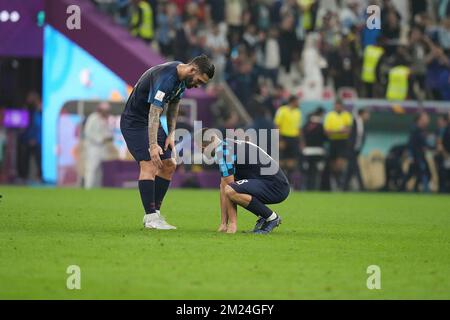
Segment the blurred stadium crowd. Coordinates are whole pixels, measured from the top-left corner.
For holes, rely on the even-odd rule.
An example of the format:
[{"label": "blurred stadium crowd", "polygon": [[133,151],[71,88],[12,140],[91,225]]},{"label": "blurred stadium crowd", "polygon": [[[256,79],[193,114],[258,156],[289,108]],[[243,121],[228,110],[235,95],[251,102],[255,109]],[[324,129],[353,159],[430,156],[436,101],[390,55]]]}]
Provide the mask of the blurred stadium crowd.
[{"label": "blurred stadium crowd", "polygon": [[[150,43],[168,58],[185,61],[206,50],[213,57],[217,72],[216,81],[227,81],[244,105],[248,105],[264,85],[269,85],[269,94],[276,94],[277,89],[293,92],[306,99],[321,99],[331,89],[337,92],[344,89],[354,97],[385,98],[392,100],[418,99],[423,100],[450,100],[449,61],[450,37],[450,3],[445,0],[414,1],[402,0],[287,0],[283,1],[263,0],[199,0],[195,1],[177,0],[170,1],[142,0],[92,0],[104,11],[114,16],[117,22],[129,28],[132,34]],[[369,5],[379,5],[382,29],[369,29],[366,24],[368,16],[366,10]],[[268,108],[274,113],[275,106],[268,104]]]},{"label": "blurred stadium crowd", "polygon": [[[309,115],[304,115],[298,107],[302,99],[319,101],[335,96],[339,98],[376,98],[390,101],[419,100],[450,101],[450,2],[441,0],[419,1],[397,0],[287,0],[283,1],[245,0],[152,1],[142,0],[93,0],[99,8],[169,59],[186,61],[205,51],[213,58],[217,72],[211,90],[220,90],[220,83],[226,82],[255,121],[249,127],[261,129],[279,128],[281,135],[280,144],[281,162],[296,187],[306,189],[337,190],[349,190],[352,178],[356,176],[359,189],[365,190],[358,159],[364,144],[366,133],[364,123],[368,121],[370,112],[363,109],[352,115],[346,111],[342,102],[336,102],[334,110],[328,113],[320,107]],[[426,114],[418,114],[407,144],[394,146],[385,161],[386,183],[382,190],[404,190],[411,177],[415,176],[414,190],[428,190],[431,173],[425,154],[429,149],[434,152],[434,164],[439,180],[439,191],[448,191],[449,167],[447,158],[450,151],[448,144],[449,135],[448,118],[444,115],[437,120],[437,130],[431,145],[427,129],[430,121]],[[380,9],[381,29],[368,28],[367,7],[376,4]],[[223,119],[218,126],[224,129],[244,126],[233,112],[218,114]],[[409,158],[409,166],[404,166],[404,159]],[[295,185],[296,180],[302,181],[301,185]],[[298,174],[306,179],[296,179]]]}]

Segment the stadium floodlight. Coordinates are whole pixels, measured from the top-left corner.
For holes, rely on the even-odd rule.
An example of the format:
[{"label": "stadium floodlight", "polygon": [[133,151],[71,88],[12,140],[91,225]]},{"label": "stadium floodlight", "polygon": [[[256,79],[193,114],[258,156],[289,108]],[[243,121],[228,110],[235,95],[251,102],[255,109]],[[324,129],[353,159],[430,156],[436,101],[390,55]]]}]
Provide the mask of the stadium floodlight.
[{"label": "stadium floodlight", "polygon": [[0,22],[7,22],[9,19],[9,12],[5,10],[4,10],[0,12]]},{"label": "stadium floodlight", "polygon": [[17,11],[13,11],[12,13],[11,11],[10,18],[11,22],[16,22],[20,20],[20,15]]}]

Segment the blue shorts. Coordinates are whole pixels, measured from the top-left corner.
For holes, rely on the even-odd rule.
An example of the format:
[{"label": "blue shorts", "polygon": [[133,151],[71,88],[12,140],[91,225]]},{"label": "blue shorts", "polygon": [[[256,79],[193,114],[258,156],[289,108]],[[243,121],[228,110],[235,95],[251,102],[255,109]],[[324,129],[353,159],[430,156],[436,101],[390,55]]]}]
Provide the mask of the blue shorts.
[{"label": "blue shorts", "polygon": [[[151,159],[149,151],[149,146],[148,127],[132,127],[129,123],[126,118],[122,116],[121,118],[120,125],[121,131],[127,145],[128,149],[134,158],[137,162],[144,161],[150,161]],[[169,159],[172,158],[172,151],[170,147],[164,152],[164,146],[167,135],[164,130],[160,124],[158,131],[157,139],[158,145],[162,148],[164,153],[161,156],[161,160]]]},{"label": "blue shorts", "polygon": [[229,184],[235,191],[239,193],[248,194],[256,198],[265,204],[274,204],[279,203],[285,200],[288,196],[290,191],[290,187],[288,183],[277,179],[262,178],[260,179],[245,179],[239,180]]}]

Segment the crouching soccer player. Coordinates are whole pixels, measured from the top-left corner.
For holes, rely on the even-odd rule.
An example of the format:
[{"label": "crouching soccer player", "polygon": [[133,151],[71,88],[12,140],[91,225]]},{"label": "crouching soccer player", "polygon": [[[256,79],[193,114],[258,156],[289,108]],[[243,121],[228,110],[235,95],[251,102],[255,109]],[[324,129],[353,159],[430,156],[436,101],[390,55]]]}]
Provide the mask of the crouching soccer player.
[{"label": "crouching soccer player", "polygon": [[[268,234],[281,223],[281,217],[265,205],[283,202],[289,196],[290,188],[288,180],[276,161],[257,145],[247,141],[228,139],[222,140],[215,134],[210,132],[206,141],[202,139],[202,152],[208,157],[214,157],[219,166],[221,174],[220,192],[221,212],[221,223],[218,232],[236,233],[237,229],[237,204],[258,216],[253,232],[259,234]],[[202,129],[203,139],[207,129]]]}]

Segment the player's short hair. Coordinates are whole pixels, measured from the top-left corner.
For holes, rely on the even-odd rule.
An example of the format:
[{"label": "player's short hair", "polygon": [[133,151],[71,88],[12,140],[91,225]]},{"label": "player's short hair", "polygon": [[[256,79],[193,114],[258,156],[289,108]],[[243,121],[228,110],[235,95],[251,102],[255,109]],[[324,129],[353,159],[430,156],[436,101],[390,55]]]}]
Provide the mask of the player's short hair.
[{"label": "player's short hair", "polygon": [[203,73],[207,74],[210,79],[213,78],[215,71],[215,67],[214,65],[207,55],[203,54],[201,55],[196,57],[192,59],[189,63],[190,64],[194,64],[198,67],[200,72]]}]

